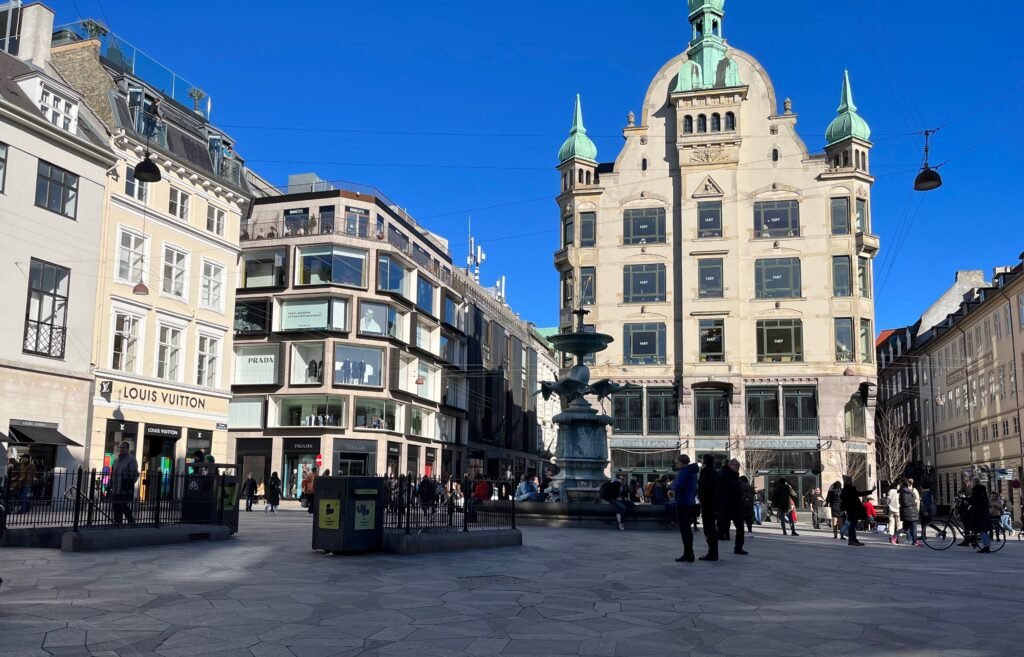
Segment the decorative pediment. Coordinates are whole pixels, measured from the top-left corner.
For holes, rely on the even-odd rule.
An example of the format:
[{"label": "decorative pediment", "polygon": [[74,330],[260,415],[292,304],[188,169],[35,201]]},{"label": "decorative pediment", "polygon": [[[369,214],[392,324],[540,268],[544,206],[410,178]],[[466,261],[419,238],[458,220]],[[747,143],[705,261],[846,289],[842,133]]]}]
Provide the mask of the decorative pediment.
[{"label": "decorative pediment", "polygon": [[695,192],[693,193],[692,198],[719,198],[724,196],[724,193],[722,189],[713,179],[709,174],[703,180],[698,186]]}]

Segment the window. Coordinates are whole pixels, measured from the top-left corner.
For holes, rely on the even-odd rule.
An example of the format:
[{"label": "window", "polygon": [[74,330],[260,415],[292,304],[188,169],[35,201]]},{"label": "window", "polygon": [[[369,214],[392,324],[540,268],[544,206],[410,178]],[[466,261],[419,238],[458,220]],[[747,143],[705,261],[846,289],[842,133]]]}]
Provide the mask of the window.
[{"label": "window", "polygon": [[722,201],[715,201],[713,202],[702,202],[698,203],[698,238],[715,238],[722,237]]},{"label": "window", "polygon": [[5,184],[7,160],[8,147],[5,143],[0,143],[0,193],[5,192]]},{"label": "window", "polygon": [[624,244],[631,245],[637,244],[660,243],[666,243],[665,208],[647,208],[645,209],[629,209],[624,212]]},{"label": "window", "polygon": [[124,282],[135,283],[143,281],[144,273],[145,239],[141,235],[121,229],[119,240],[118,265],[117,279]]},{"label": "window", "polygon": [[23,346],[23,350],[27,353],[55,358],[63,358],[65,351],[70,270],[32,258],[30,264],[29,285]]},{"label": "window", "polygon": [[200,302],[203,307],[220,311],[222,308],[223,297],[222,293],[223,283],[224,267],[218,264],[204,260],[201,283],[201,298]]},{"label": "window", "polygon": [[714,389],[696,389],[694,393],[694,403],[695,435],[700,436],[729,436],[729,396],[726,391]]},{"label": "window", "polygon": [[584,212],[580,214],[580,247],[594,247],[596,244],[596,213],[592,212]]},{"label": "window", "polygon": [[395,293],[411,301],[411,287],[412,283],[411,274],[402,264],[390,256],[381,254],[378,258],[378,274],[377,287],[378,291]]},{"label": "window", "polygon": [[862,198],[856,198],[856,228],[858,233],[866,233],[870,232],[867,200]]},{"label": "window", "polygon": [[401,421],[405,406],[392,401],[381,399],[355,398],[355,427],[363,429],[394,431],[402,431]]},{"label": "window", "polygon": [[736,125],[735,114],[732,112],[726,112],[724,120],[724,131],[735,131]]},{"label": "window", "polygon": [[67,132],[75,133],[78,105],[72,101],[48,87],[42,86],[39,104],[40,110],[47,121]]},{"label": "window", "polygon": [[421,310],[431,315],[435,315],[435,299],[437,287],[420,274],[417,278],[417,291],[416,306]]},{"label": "window", "polygon": [[65,170],[40,160],[38,163],[35,205],[41,208],[47,209],[72,219],[76,217],[79,177]]},{"label": "window", "polygon": [[803,361],[802,328],[802,320],[788,319],[782,320],[759,320],[756,325],[757,337],[757,356],[758,362],[771,362],[778,363]]},{"label": "window", "polygon": [[799,204],[796,200],[780,201],[756,202],[754,206],[754,225],[755,237],[764,238],[795,237],[800,235],[799,214]]},{"label": "window", "polygon": [[692,116],[686,115],[683,120],[683,130],[684,134],[692,134],[694,131],[694,124]]},{"label": "window", "polygon": [[801,268],[799,258],[776,258],[774,259],[760,259],[755,261],[756,285],[756,299],[785,298],[799,298],[801,294]]},{"label": "window", "polygon": [[671,388],[666,389],[648,388],[646,396],[647,406],[647,434],[668,435],[676,435],[678,431],[678,403],[675,390]]},{"label": "window", "polygon": [[871,363],[873,359],[873,336],[871,320],[867,319],[860,319],[860,341],[861,363]]},{"label": "window", "polygon": [[783,386],[784,435],[816,435],[818,431],[818,421],[816,395],[816,389],[812,387]]},{"label": "window", "polygon": [[721,132],[721,116],[717,113],[711,114],[710,131],[713,132]]},{"label": "window", "polygon": [[699,337],[700,341],[699,352],[701,362],[724,362],[724,319],[699,320]]},{"label": "window", "polygon": [[229,428],[233,429],[256,428],[263,428],[263,420],[264,400],[261,398],[242,398],[234,397],[229,404]]},{"label": "window", "polygon": [[833,289],[833,296],[838,297],[848,297],[853,296],[852,283],[851,260],[851,256],[833,256],[832,261]]},{"label": "window", "polygon": [[346,398],[320,395],[306,397],[292,396],[270,400],[276,412],[276,421],[272,426],[281,427],[344,427],[347,407]]},{"label": "window", "polygon": [[869,258],[858,257],[858,287],[860,296],[867,299],[871,298],[871,268]]},{"label": "window", "polygon": [[566,248],[574,245],[575,239],[575,222],[574,217],[571,215],[564,219],[563,223],[562,246]]},{"label": "window", "polygon": [[562,308],[568,309],[572,309],[574,305],[573,301],[574,297],[574,279],[571,271],[563,272],[561,276],[562,298]]},{"label": "window", "polygon": [[440,331],[438,326],[421,321],[418,321],[415,330],[415,346],[434,355],[440,355],[440,339],[439,341]]},{"label": "window", "polygon": [[775,163],[779,162],[780,158],[780,152],[778,148],[773,148],[771,152],[771,161]]},{"label": "window", "polygon": [[[409,433],[416,436],[432,438],[435,434],[434,412],[416,407],[411,407],[409,415]],[[410,458],[415,458],[412,453],[410,448]]]},{"label": "window", "polygon": [[196,384],[201,386],[216,387],[219,362],[220,339],[204,335],[199,335],[198,340],[198,355]]},{"label": "window", "polygon": [[243,273],[242,288],[249,289],[277,287],[285,287],[285,265],[286,251],[282,249],[272,250],[246,251],[243,255]]},{"label": "window", "polygon": [[367,251],[337,246],[321,246],[299,247],[298,252],[299,265],[296,269],[296,285],[316,285],[335,284],[359,287],[366,287],[366,269]]},{"label": "window", "polygon": [[269,333],[271,326],[271,315],[269,304],[265,298],[257,300],[237,300],[235,304],[235,312],[234,329],[237,334],[264,334]]},{"label": "window", "polygon": [[188,221],[189,209],[190,195],[171,186],[170,191],[168,212],[173,216],[183,221]]},{"label": "window", "polygon": [[775,387],[747,387],[745,391],[747,424],[747,434],[752,436],[779,435],[779,389]]},{"label": "window", "polygon": [[664,364],[666,360],[666,325],[661,323],[624,324],[624,363],[635,365],[643,365]]},{"label": "window", "polygon": [[619,434],[633,434],[642,435],[643,405],[642,393],[638,389],[616,393],[612,398],[613,432]]},{"label": "window", "polygon": [[405,328],[405,321],[406,315],[387,304],[363,301],[359,306],[359,319],[358,330],[359,334],[383,337],[390,337],[402,340],[407,340]]},{"label": "window", "polygon": [[291,344],[290,380],[291,385],[319,385],[323,383],[324,369],[324,343],[318,342],[316,343],[295,343]]},{"label": "window", "polygon": [[149,184],[145,182],[136,180],[134,176],[135,168],[128,165],[126,169],[124,193],[129,196],[145,204],[148,199]]},{"label": "window", "polygon": [[846,197],[830,199],[831,217],[831,235],[846,235],[850,233],[851,224],[850,219],[850,199]]},{"label": "window", "polygon": [[173,381],[180,381],[181,338],[182,332],[179,328],[160,324],[158,331],[157,378]]},{"label": "window", "polygon": [[255,345],[234,345],[233,385],[279,385],[279,364],[280,346],[276,344],[257,344]]},{"label": "window", "polygon": [[464,317],[461,311],[459,303],[456,299],[446,294],[444,298],[445,302],[443,321],[450,326],[464,331]]},{"label": "window", "polygon": [[624,272],[623,303],[637,303],[664,302],[666,298],[666,266],[662,264],[644,264],[642,265],[625,265]]},{"label": "window", "polygon": [[173,247],[164,246],[162,289],[163,293],[182,299],[186,298],[187,266],[188,254]]},{"label": "window", "polygon": [[362,347],[340,344],[336,344],[334,351],[334,385],[340,385],[378,387],[382,387],[382,374],[383,350],[378,348]]},{"label": "window", "polygon": [[852,318],[835,318],[834,322],[835,334],[835,350],[837,362],[855,362],[854,339],[854,324]]},{"label": "window", "polygon": [[697,122],[697,133],[707,133],[707,119],[706,115],[702,114],[698,115]]},{"label": "window", "polygon": [[582,267],[580,270],[580,305],[592,305],[595,303],[596,295],[595,289],[596,281],[595,267]]},{"label": "window", "polygon": [[116,312],[114,316],[114,326],[111,369],[128,373],[138,373],[137,368],[138,362],[137,358],[139,344],[141,317],[130,313],[122,312]]},{"label": "window", "polygon": [[724,296],[723,268],[723,259],[719,258],[708,258],[698,260],[698,282],[699,298],[720,298]]},{"label": "window", "polygon": [[212,205],[207,205],[207,231],[220,236],[224,235],[225,220],[226,214],[224,210]]},{"label": "window", "polygon": [[335,229],[335,223],[336,209],[334,205],[319,206],[319,228],[318,232],[321,234],[332,234]]},{"label": "window", "polygon": [[294,299],[280,300],[279,330],[284,331],[296,330],[301,331],[309,330],[324,331],[348,331],[349,300],[344,298]]},{"label": "window", "polygon": [[[365,238],[369,236],[369,210],[347,206],[345,208],[345,228],[346,234]],[[321,223],[325,225],[322,230],[326,229],[326,222],[328,219],[333,227],[334,216],[334,208],[331,206],[327,208],[330,211],[327,220],[323,212],[324,208],[321,209]]]}]

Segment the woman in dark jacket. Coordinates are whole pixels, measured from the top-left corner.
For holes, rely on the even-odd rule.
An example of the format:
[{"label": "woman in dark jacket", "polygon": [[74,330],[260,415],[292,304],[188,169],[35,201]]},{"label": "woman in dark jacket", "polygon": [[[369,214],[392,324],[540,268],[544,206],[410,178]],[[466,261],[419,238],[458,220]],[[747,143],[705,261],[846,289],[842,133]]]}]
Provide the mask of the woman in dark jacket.
[{"label": "woman in dark jacket", "polygon": [[973,478],[972,483],[969,516],[970,523],[968,529],[978,535],[981,546],[978,550],[979,553],[989,553],[991,544],[990,533],[992,529],[992,521],[989,511],[989,500],[987,491],[978,478]]},{"label": "woman in dark jacket", "polygon": [[917,498],[908,480],[905,478],[900,480],[900,486],[898,494],[899,506],[899,513],[903,528],[907,533],[913,545],[919,547],[924,545],[919,539],[916,529],[920,514],[917,504]]},{"label": "woman in dark jacket", "polygon": [[268,511],[276,513],[276,508],[280,505],[281,489],[281,481],[277,473],[273,472],[265,488],[265,499],[266,503],[264,511]]},{"label": "woman in dark jacket", "polygon": [[840,533],[840,528],[843,523],[843,515],[841,495],[842,489],[842,482],[836,481],[831,486],[826,496],[825,503],[829,507],[830,511],[834,540],[838,540]]},{"label": "woman in dark jacket", "polygon": [[852,479],[849,475],[843,475],[843,487],[841,493],[841,503],[842,509],[846,514],[848,525],[848,545],[853,546],[860,546],[865,545],[856,538],[856,529],[860,521],[867,520],[867,515],[861,499],[866,496],[872,494],[873,490],[859,491],[854,485]]}]

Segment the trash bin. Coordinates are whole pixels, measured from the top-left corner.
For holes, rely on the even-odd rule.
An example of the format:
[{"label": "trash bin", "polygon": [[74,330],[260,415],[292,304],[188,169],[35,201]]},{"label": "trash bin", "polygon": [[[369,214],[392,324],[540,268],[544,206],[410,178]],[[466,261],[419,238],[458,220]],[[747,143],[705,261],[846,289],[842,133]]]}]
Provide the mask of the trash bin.
[{"label": "trash bin", "polygon": [[383,542],[383,479],[374,477],[317,477],[315,483],[312,546],[314,550],[323,550],[338,554],[349,554],[381,551]]},{"label": "trash bin", "polygon": [[236,476],[232,474],[217,477],[216,484],[219,493],[217,497],[218,501],[217,513],[219,517],[219,523],[229,528],[231,534],[237,533],[239,526],[239,487]]},{"label": "trash bin", "polygon": [[189,474],[184,477],[184,487],[182,494],[180,523],[185,524],[208,524],[213,522],[217,498],[215,492],[215,476],[211,474]]}]

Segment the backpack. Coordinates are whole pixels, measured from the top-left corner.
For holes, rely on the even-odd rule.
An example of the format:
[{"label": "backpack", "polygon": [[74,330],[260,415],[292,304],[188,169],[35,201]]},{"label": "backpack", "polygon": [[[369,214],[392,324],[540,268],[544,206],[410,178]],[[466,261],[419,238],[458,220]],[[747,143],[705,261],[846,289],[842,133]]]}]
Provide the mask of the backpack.
[{"label": "backpack", "polygon": [[609,481],[602,484],[599,490],[599,495],[601,499],[608,501],[618,498],[618,491],[614,481]]},{"label": "backpack", "polygon": [[655,482],[649,482],[644,489],[644,495],[648,498],[653,498],[654,494],[654,490]]}]

